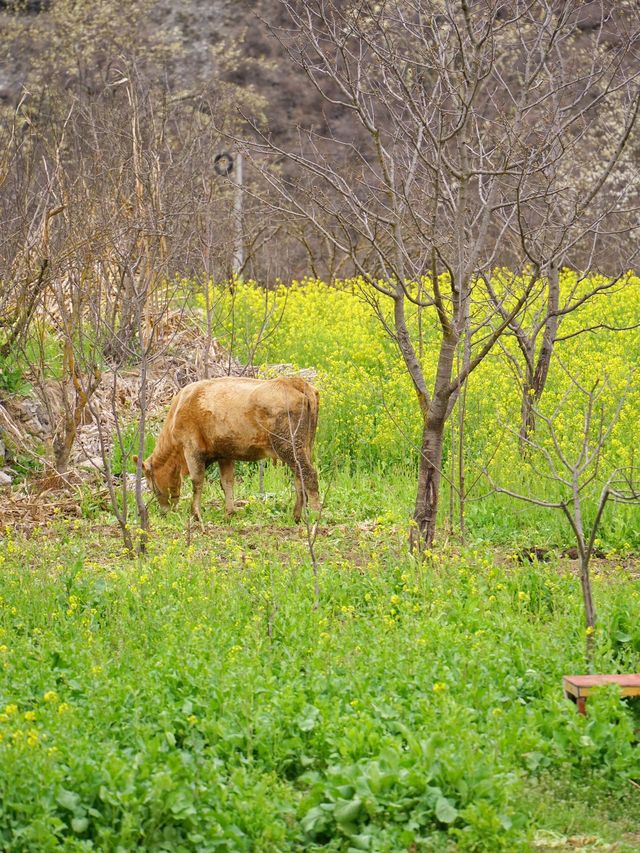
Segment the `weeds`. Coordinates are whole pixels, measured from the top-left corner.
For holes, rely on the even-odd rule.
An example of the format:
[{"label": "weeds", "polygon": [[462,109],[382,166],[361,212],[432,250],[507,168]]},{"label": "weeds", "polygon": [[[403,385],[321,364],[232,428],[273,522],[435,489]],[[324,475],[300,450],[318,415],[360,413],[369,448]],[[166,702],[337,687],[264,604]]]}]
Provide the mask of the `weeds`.
[{"label": "weeds", "polygon": [[[561,694],[561,675],[580,667],[582,624],[576,579],[556,562],[523,566],[507,558],[498,566],[486,548],[435,551],[420,565],[405,554],[406,532],[390,507],[373,519],[361,516],[363,485],[356,477],[351,494],[339,477],[332,491],[333,521],[322,520],[316,545],[321,598],[314,611],[314,579],[304,531],[287,525],[287,500],[278,498],[278,471],[267,470],[268,501],[253,499],[250,475],[240,484],[249,504],[225,524],[214,483],[207,486],[206,535],[193,536],[188,546],[184,532],[186,506],[164,519],[155,518],[148,560],[131,561],[123,552],[108,515],[92,508],[92,520],[66,524],[67,542],[58,540],[56,520],[24,540],[6,534],[1,547],[0,709],[1,845],[4,850],[327,850],[527,850],[538,830],[570,831],[566,808],[554,804],[558,785],[605,814],[614,800],[626,805],[611,832],[631,832],[640,815],[632,782],[640,777],[635,711],[608,691],[594,699],[585,720]],[[602,613],[596,636],[597,664],[638,669],[640,650],[637,583],[623,570],[595,580]]]}]

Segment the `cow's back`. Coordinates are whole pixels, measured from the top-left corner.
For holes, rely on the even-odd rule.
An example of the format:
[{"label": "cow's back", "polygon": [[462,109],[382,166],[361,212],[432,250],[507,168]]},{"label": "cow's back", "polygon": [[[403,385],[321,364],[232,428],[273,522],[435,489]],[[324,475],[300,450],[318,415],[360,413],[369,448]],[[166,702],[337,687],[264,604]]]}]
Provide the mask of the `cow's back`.
[{"label": "cow's back", "polygon": [[[252,461],[261,458],[274,456],[271,439],[275,432],[280,432],[284,423],[293,420],[297,424],[307,408],[313,409],[313,395],[308,396],[311,387],[299,377],[264,380],[241,377],[225,377],[220,379],[204,380],[185,386],[180,393],[173,414],[172,432],[175,442],[181,446],[193,448],[208,460],[224,458]],[[315,408],[317,420],[317,401]]]}]

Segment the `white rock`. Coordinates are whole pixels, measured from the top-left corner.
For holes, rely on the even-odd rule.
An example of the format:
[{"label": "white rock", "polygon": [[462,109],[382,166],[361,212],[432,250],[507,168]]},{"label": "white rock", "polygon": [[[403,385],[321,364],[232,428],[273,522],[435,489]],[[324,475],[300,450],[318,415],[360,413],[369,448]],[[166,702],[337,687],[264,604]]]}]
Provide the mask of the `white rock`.
[{"label": "white rock", "polygon": [[103,470],[104,466],[103,459],[99,456],[88,458],[83,460],[78,463],[78,467],[82,469],[89,470]]},{"label": "white rock", "polygon": [[[127,473],[126,476],[127,482],[127,486],[130,491],[135,491],[136,483],[136,475],[133,473]],[[142,492],[150,491],[146,480],[143,476],[142,483]]]},{"label": "white rock", "polygon": [[0,471],[0,487],[10,486],[12,482],[12,478],[9,474],[4,471]]}]

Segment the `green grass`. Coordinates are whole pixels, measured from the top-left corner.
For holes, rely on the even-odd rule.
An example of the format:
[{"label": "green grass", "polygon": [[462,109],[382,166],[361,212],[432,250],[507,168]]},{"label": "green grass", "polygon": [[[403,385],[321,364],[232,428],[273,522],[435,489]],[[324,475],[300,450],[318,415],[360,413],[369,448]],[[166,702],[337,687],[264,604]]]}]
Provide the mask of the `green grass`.
[{"label": "green grass", "polygon": [[[250,501],[228,524],[223,519],[217,482],[207,485],[206,533],[185,534],[186,502],[163,520],[154,513],[149,557],[131,561],[124,553],[111,517],[86,496],[87,520],[53,521],[26,540],[7,532],[0,546],[0,735],[0,849],[8,851],[438,851],[537,850],[545,833],[588,836],[632,850],[625,837],[640,825],[640,798],[630,779],[640,781],[640,756],[636,736],[640,712],[609,691],[591,700],[587,720],[561,694],[561,675],[583,669],[584,630],[578,581],[567,565],[522,565],[486,546],[444,546],[419,565],[405,553],[411,477],[339,473],[333,476],[317,542],[319,601],[314,607],[314,574],[304,529],[291,526],[291,490],[283,469],[266,468],[266,501],[255,499],[255,473],[245,469],[237,493]],[[633,565],[609,563],[593,582],[600,619],[596,635],[597,669],[637,672],[640,662],[640,599]]]}]

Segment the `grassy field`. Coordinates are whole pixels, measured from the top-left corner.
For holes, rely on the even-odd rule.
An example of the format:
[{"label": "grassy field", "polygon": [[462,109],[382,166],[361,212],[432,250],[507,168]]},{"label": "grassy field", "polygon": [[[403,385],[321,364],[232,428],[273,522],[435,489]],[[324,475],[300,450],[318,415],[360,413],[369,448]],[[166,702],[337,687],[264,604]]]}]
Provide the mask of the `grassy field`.
[{"label": "grassy field", "polygon": [[[555,500],[557,484],[541,479],[536,459],[523,459],[517,440],[519,389],[509,366],[517,354],[510,339],[473,374],[467,390],[464,459],[470,492],[466,508],[466,545],[457,531],[458,504],[444,480],[438,548],[416,563],[406,549],[415,488],[419,420],[414,398],[392,342],[349,282],[338,288],[308,281],[268,294],[248,284],[215,294],[219,339],[242,358],[315,368],[322,397],[316,453],[325,503],[312,555],[306,526],[291,527],[292,488],[284,468],[266,468],[264,501],[259,499],[257,469],[241,465],[237,496],[247,502],[230,523],[224,522],[215,472],[206,485],[206,533],[187,529],[187,498],[164,520],[152,508],[152,535],[145,559],[125,554],[105,497],[96,486],[79,492],[77,518],[62,517],[71,499],[51,508],[47,523],[0,531],[0,849],[8,853],[173,851],[369,851],[380,853],[435,851],[640,850],[640,708],[607,690],[591,699],[586,720],[562,694],[561,675],[584,671],[585,629],[576,567],[558,554],[573,541],[562,514],[488,492],[485,465],[500,484]],[[585,510],[588,522],[600,484],[616,466],[636,464],[640,387],[629,371],[640,362],[638,331],[569,337],[561,343],[542,402],[545,412],[562,406],[556,425],[560,449],[571,455],[584,414],[567,378],[603,383],[596,426],[610,417],[622,395],[627,399],[605,449]],[[638,507],[608,505],[596,544],[607,559],[594,561],[595,669],[610,672],[640,671],[640,528]],[[630,326],[640,307],[640,279],[567,317],[562,333],[603,322]],[[458,420],[454,415],[446,436],[444,465],[455,481]],[[549,563],[520,562],[523,547],[549,547]],[[435,329],[424,328],[425,367],[437,344]],[[276,321],[259,341],[266,303]],[[136,424],[124,424],[135,452]]]},{"label": "grassy field", "polygon": [[[640,756],[634,730],[640,723],[640,710],[606,692],[591,701],[587,720],[562,696],[561,675],[583,669],[584,629],[578,581],[569,562],[520,565],[506,549],[444,546],[420,565],[406,554],[406,514],[410,477],[391,480],[388,488],[375,476],[335,477],[316,542],[318,598],[305,528],[290,527],[291,490],[283,469],[267,468],[267,500],[258,501],[256,473],[247,468],[237,493],[249,503],[226,525],[216,482],[207,485],[206,533],[185,534],[186,502],[163,520],[154,515],[149,558],[137,561],[125,555],[111,518],[86,496],[83,519],[53,519],[26,537],[5,530],[0,547],[0,801],[0,848],[4,851],[422,851],[497,851],[572,849],[640,850]],[[600,619],[596,635],[596,667],[637,671],[640,663],[638,561],[602,561],[594,579]]]}]

